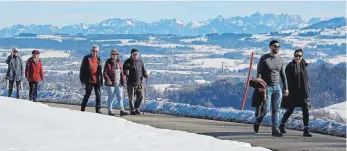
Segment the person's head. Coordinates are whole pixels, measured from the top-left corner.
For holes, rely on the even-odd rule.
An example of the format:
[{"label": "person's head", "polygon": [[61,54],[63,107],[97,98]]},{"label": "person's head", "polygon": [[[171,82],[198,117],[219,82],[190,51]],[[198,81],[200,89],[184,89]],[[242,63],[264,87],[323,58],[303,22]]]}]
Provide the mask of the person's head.
[{"label": "person's head", "polygon": [[93,57],[97,57],[99,50],[99,46],[97,45],[93,45],[91,49],[91,54]]},{"label": "person's head", "polygon": [[18,48],[13,48],[12,51],[13,56],[18,56],[19,51]]},{"label": "person's head", "polygon": [[280,43],[276,40],[272,40],[269,44],[270,51],[274,54],[278,54],[280,49]]},{"label": "person's head", "polygon": [[38,50],[33,50],[32,53],[32,55],[34,59],[38,59],[40,54],[40,51]]},{"label": "person's head", "polygon": [[117,49],[112,49],[110,53],[110,57],[114,60],[117,60],[118,62],[119,58],[119,53]]},{"label": "person's head", "polygon": [[131,58],[134,59],[138,59],[139,57],[139,53],[137,49],[132,49],[131,52]]},{"label": "person's head", "polygon": [[295,49],[294,56],[294,60],[299,63],[302,61],[303,57],[303,50],[301,49],[297,49],[296,51]]}]

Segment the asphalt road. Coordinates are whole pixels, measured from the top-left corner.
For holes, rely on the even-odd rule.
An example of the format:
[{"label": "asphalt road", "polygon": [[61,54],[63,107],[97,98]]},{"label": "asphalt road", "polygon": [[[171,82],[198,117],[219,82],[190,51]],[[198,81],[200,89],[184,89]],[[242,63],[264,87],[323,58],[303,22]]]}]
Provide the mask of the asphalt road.
[{"label": "asphalt road", "polygon": [[[136,116],[132,115],[121,117],[123,118],[136,123],[144,124],[159,128],[177,130],[185,131],[199,134],[212,136],[220,139],[237,141],[250,143],[253,146],[260,146],[274,150],[286,151],[319,150],[321,151],[336,150],[346,151],[346,138],[325,135],[314,133],[312,138],[302,137],[302,131],[291,130],[287,130],[287,134],[281,138],[271,137],[271,127],[260,127],[259,133],[255,134],[253,131],[253,125],[229,122],[202,119],[182,117],[167,115],[146,113],[143,115],[138,115]],[[80,106],[62,104],[44,103],[53,107],[68,108],[74,110],[80,110]],[[85,110],[94,113],[94,108],[90,107]],[[103,114],[107,114],[106,109],[102,109]],[[119,117],[119,111],[116,111],[116,116]]]}]

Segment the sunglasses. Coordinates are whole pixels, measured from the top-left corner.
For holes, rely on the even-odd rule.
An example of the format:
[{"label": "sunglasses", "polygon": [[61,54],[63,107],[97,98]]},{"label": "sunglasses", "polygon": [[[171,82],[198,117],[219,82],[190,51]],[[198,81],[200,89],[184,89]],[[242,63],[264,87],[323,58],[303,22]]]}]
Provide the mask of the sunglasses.
[{"label": "sunglasses", "polygon": [[297,57],[302,58],[302,55],[294,55],[294,57]]},{"label": "sunglasses", "polygon": [[115,55],[119,55],[117,54],[111,54],[114,56]]},{"label": "sunglasses", "polygon": [[274,48],[280,48],[280,46],[272,45]]}]

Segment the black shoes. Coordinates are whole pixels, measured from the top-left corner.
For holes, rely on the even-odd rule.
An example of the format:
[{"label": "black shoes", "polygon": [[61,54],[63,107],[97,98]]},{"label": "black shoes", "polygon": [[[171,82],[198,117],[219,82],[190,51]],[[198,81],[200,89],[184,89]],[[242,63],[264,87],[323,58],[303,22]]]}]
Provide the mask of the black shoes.
[{"label": "black shoes", "polygon": [[254,132],[257,133],[258,133],[260,125],[260,124],[255,123],[253,129],[254,127]]},{"label": "black shoes", "polygon": [[305,127],[304,129],[303,136],[308,137],[312,137],[312,136],[309,131],[308,127]]},{"label": "black shoes", "polygon": [[112,116],[116,115],[110,111],[109,110],[108,115]]},{"label": "black shoes", "polygon": [[135,113],[136,115],[140,115],[141,114],[138,108],[137,110],[136,108]]},{"label": "black shoes", "polygon": [[99,110],[96,110],[96,113],[101,114],[103,113]]},{"label": "black shoes", "polygon": [[277,129],[273,130],[272,131],[272,136],[277,137],[281,137],[284,135]]},{"label": "black shoes", "polygon": [[286,134],[285,125],[286,124],[281,124],[279,127],[279,129],[282,134]]},{"label": "black shoes", "polygon": [[120,111],[120,116],[124,116],[129,115],[129,113],[124,111]]},{"label": "black shoes", "polygon": [[136,115],[135,110],[131,110],[133,111],[130,111],[130,115]]}]

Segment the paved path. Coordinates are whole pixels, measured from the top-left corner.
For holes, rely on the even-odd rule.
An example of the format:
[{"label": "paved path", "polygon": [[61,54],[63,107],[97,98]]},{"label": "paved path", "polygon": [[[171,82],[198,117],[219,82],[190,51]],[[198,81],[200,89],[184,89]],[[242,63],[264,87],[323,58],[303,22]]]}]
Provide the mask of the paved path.
[{"label": "paved path", "polygon": [[[301,131],[291,130],[287,130],[287,134],[281,138],[276,138],[271,136],[271,127],[261,127],[259,133],[255,134],[253,131],[253,126],[249,124],[243,124],[230,122],[218,121],[202,119],[182,117],[173,116],[169,115],[145,113],[144,115],[136,116],[128,116],[122,117],[128,120],[137,123],[149,125],[159,128],[177,130],[185,131],[199,134],[212,136],[220,139],[247,142],[255,146],[260,146],[274,150],[286,151],[319,150],[323,151],[334,150],[346,151],[346,138],[332,136],[313,133],[313,137],[311,138],[303,137]],[[80,110],[80,106],[61,104],[45,103],[54,107],[68,108],[74,110]],[[94,112],[95,108],[87,108],[87,111]],[[106,108],[101,110],[105,114],[107,113]],[[119,116],[118,111],[116,116]]]}]

